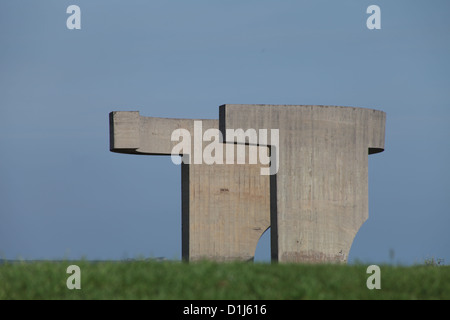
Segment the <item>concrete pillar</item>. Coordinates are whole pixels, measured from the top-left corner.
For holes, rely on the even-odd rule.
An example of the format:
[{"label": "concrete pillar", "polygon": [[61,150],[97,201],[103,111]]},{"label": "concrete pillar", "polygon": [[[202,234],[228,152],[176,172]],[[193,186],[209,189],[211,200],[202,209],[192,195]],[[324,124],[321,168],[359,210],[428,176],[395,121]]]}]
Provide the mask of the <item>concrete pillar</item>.
[{"label": "concrete pillar", "polygon": [[271,194],[273,201],[271,211],[271,225],[272,259],[282,262],[346,262],[354,238],[360,227],[368,217],[368,154],[384,151],[385,113],[380,111],[361,108],[326,106],[242,105],[222,105],[220,109],[220,127],[226,143],[234,143],[233,139],[226,136],[226,129],[279,129],[279,171],[271,180]]},{"label": "concrete pillar", "polygon": [[[191,261],[206,259],[219,261],[238,260],[244,261],[253,259],[257,243],[261,235],[270,227],[270,192],[269,177],[260,175],[260,168],[265,166],[257,164],[249,164],[247,160],[245,164],[182,164],[182,256],[184,260]],[[218,129],[218,120],[171,119],[139,116],[139,112],[110,112],[110,151],[118,153],[152,155],[171,155],[173,147],[179,142],[171,141],[172,132],[176,129],[185,129],[189,131],[192,137],[192,148],[194,148],[194,121],[201,121],[203,132],[211,128]],[[209,143],[201,141],[203,148]],[[226,148],[224,148],[224,158],[226,155]],[[148,183],[158,183],[156,180]]]}]

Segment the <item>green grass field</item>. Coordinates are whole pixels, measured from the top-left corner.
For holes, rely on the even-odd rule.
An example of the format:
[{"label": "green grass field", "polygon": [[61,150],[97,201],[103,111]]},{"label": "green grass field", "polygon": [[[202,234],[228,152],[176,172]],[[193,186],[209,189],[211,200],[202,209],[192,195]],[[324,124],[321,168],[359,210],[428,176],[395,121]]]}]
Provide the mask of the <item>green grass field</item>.
[{"label": "green grass field", "polygon": [[[105,262],[72,261],[62,262],[6,263],[0,265],[0,299],[229,299],[450,299],[450,266],[422,266],[400,267],[381,265],[381,290],[369,290],[366,285],[367,278],[371,275],[366,273],[367,265],[302,265],[250,263],[228,263],[220,264],[209,262],[192,263],[139,261],[127,262]],[[66,285],[67,278],[71,275],[65,272],[70,264],[77,264],[81,270],[81,290],[69,290]]]}]

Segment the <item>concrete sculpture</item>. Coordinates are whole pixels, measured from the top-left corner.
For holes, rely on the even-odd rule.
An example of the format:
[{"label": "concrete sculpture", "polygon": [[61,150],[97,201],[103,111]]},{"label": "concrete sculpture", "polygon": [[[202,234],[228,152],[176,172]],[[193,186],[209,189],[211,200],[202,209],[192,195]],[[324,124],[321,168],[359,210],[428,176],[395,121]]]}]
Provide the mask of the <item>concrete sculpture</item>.
[{"label": "concrete sculpture", "polygon": [[[220,129],[221,144],[229,146],[245,143],[246,157],[251,155],[249,148],[256,148],[259,154],[271,153],[270,167],[277,169],[273,175],[261,175],[261,169],[270,165],[248,161],[231,163],[195,164],[192,159],[198,145],[189,151],[191,159],[182,164],[182,255],[185,260],[211,259],[219,261],[252,259],[260,236],[271,226],[271,248],[272,260],[282,262],[346,262],[355,235],[368,216],[368,154],[384,151],[385,112],[362,108],[327,106],[240,105],[221,105],[219,109],[219,120],[167,119],[140,116],[138,112],[110,112],[110,151],[122,153],[157,155],[173,155],[177,141],[172,141],[172,134],[179,129],[183,129],[195,136],[195,122],[200,120],[204,129]],[[258,141],[254,147],[251,138],[243,142],[228,134],[230,129],[257,130],[278,130],[279,136],[275,144],[272,137]],[[228,149],[224,147],[223,159],[227,156]]]}]

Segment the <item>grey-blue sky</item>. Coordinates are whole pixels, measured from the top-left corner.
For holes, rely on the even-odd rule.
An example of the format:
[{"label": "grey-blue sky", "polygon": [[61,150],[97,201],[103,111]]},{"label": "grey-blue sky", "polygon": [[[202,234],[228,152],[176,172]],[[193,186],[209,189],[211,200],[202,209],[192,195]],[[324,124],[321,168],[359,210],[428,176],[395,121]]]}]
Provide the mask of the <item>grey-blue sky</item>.
[{"label": "grey-blue sky", "polygon": [[[386,152],[369,157],[369,219],[359,231],[350,253],[351,261],[390,262],[389,250],[395,251],[394,262],[415,263],[432,256],[450,261],[450,142],[450,26],[448,1],[140,1],[18,1],[0,1],[0,255],[6,258],[49,259],[86,257],[90,259],[118,259],[142,255],[181,258],[181,197],[180,168],[171,163],[170,157],[151,157],[114,154],[109,152],[108,112],[115,110],[138,110],[146,116],[200,118],[218,118],[218,106],[224,103],[317,104],[353,106],[381,109],[387,113]],[[366,29],[366,9],[371,3],[381,6],[382,30]],[[66,8],[72,4],[80,5],[82,13],[82,30],[68,30]],[[266,235],[257,250],[260,258],[269,259],[269,247]]]}]

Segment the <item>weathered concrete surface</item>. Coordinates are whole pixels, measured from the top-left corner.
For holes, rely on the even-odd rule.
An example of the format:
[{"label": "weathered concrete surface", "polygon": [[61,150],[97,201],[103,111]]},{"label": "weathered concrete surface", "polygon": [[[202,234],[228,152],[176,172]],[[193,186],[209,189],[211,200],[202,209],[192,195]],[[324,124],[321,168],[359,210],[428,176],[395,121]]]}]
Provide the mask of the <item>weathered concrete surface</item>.
[{"label": "weathered concrete surface", "polygon": [[[260,175],[261,165],[248,164],[182,164],[182,258],[189,261],[208,259],[220,261],[231,260],[249,260],[253,259],[258,240],[264,232],[270,225],[270,192],[269,177]],[[112,152],[137,154],[158,155],[170,155],[173,147],[179,142],[171,140],[172,132],[176,129],[186,129],[194,136],[194,119],[174,119],[147,117],[140,116],[138,112],[110,112],[110,148]],[[210,128],[218,128],[218,120],[202,120],[203,132]],[[224,159],[226,154],[224,147]]]},{"label": "weathered concrete surface", "polygon": [[361,108],[326,106],[237,105],[222,105],[220,109],[220,127],[226,143],[233,143],[226,135],[225,129],[279,129],[279,172],[271,180],[271,195],[273,200],[271,212],[271,225],[272,259],[282,262],[346,262],[354,238],[360,227],[368,217],[368,154],[384,151],[385,112]]},{"label": "weathered concrete surface", "polygon": [[[220,120],[202,120],[203,131],[220,126],[226,145],[236,142],[226,137],[226,129],[279,129],[278,164],[279,172],[270,178],[260,174],[261,165],[240,164],[182,164],[182,255],[185,260],[209,259],[218,260],[248,260],[253,257],[258,239],[271,224],[272,259],[283,262],[346,262],[355,235],[368,216],[368,154],[384,151],[385,112],[360,108],[325,106],[233,105],[222,105],[220,109]],[[176,129],[186,129],[194,136],[194,120],[141,117],[138,112],[112,112],[110,116],[110,147],[113,152],[156,155],[170,155],[177,142],[170,139],[172,132]]]}]

